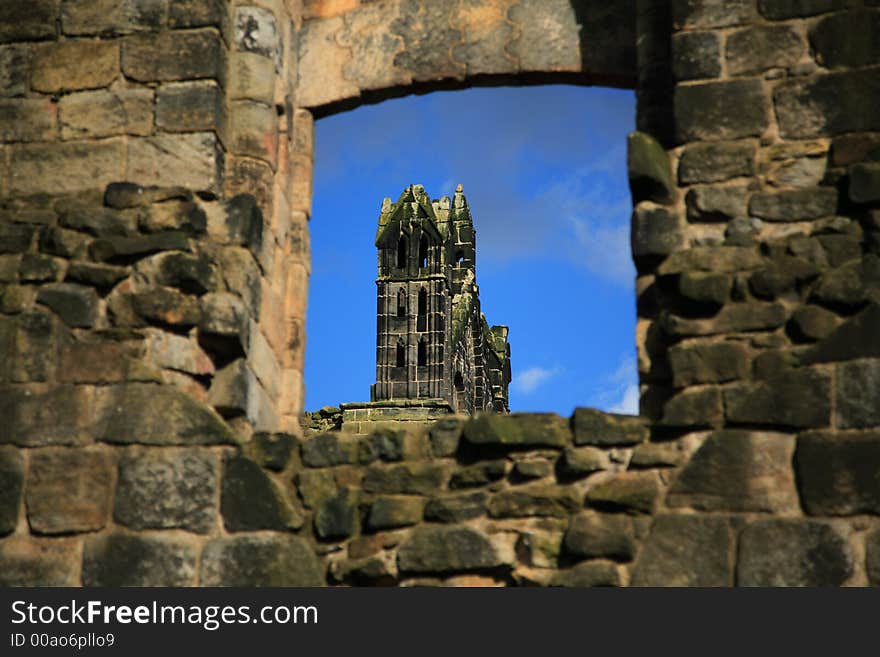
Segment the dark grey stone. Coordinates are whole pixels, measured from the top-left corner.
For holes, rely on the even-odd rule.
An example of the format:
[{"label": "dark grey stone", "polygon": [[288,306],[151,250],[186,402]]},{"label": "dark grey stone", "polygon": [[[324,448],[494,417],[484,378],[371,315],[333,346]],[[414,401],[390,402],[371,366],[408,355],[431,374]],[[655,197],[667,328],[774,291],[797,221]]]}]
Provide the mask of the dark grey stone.
[{"label": "dark grey stone", "polygon": [[750,362],[748,349],[741,342],[723,341],[709,344],[677,345],[669,349],[668,355],[674,386],[680,388],[696,384],[709,383],[719,383],[748,378]]},{"label": "dark grey stone", "polygon": [[456,523],[481,516],[486,514],[488,497],[485,492],[480,491],[472,493],[432,498],[427,502],[424,512],[425,520],[430,521],[448,523]]},{"label": "dark grey stone", "polygon": [[729,388],[724,391],[724,396],[727,418],[730,422],[800,428],[829,426],[831,415],[831,384],[829,375],[821,370],[808,368],[796,368],[768,378],[761,382]]},{"label": "dark grey stone", "polygon": [[771,68],[787,68],[796,64],[806,49],[805,44],[795,30],[789,26],[775,25],[764,26],[757,25],[730,34],[727,39],[725,54],[729,75],[737,75],[758,73]]},{"label": "dark grey stone", "polygon": [[201,560],[200,585],[205,586],[259,587],[308,587],[325,585],[324,568],[307,542],[301,537],[279,534],[249,534],[228,538],[219,538],[208,542],[203,551]]},{"label": "dark grey stone", "polygon": [[861,513],[880,514],[880,487],[877,482],[877,464],[880,460],[880,432],[875,430],[856,434],[825,432],[813,432],[799,436],[794,461],[803,507],[809,515],[853,515]]},{"label": "dark grey stone", "polygon": [[326,498],[318,505],[314,517],[315,532],[320,538],[328,540],[349,538],[357,533],[360,525],[360,518],[358,508],[358,497],[355,491],[345,488],[341,488],[334,497]]},{"label": "dark grey stone", "polygon": [[820,20],[809,32],[810,44],[817,60],[827,68],[854,67],[868,66],[880,63],[880,41],[875,37],[880,31],[880,11],[865,9],[851,9],[846,11],[833,14]]},{"label": "dark grey stone", "polygon": [[575,445],[594,445],[602,447],[633,445],[647,440],[649,433],[644,420],[637,416],[607,413],[596,409],[584,407],[577,407],[571,419]]},{"label": "dark grey stone", "polygon": [[853,573],[852,555],[846,540],[828,524],[802,519],[787,519],[777,518],[757,521],[747,526],[742,533],[739,545],[737,571],[737,585],[742,586],[799,586],[820,587],[841,586]]},{"label": "dark grey stone", "polygon": [[857,203],[872,203],[880,200],[880,162],[872,162],[868,163],[859,163],[852,165],[849,169],[849,196],[851,200]]},{"label": "dark grey stone", "polygon": [[655,503],[660,493],[660,488],[656,473],[648,471],[615,473],[614,478],[602,482],[592,487],[587,491],[586,500],[589,505],[600,510],[615,511],[623,511],[629,513],[652,513]]},{"label": "dark grey stone", "polygon": [[506,462],[502,460],[497,460],[477,464],[459,469],[453,473],[448,484],[450,489],[459,489],[483,486],[503,478],[506,474]]},{"label": "dark grey stone", "polygon": [[782,20],[812,16],[842,8],[847,5],[847,0],[758,0],[758,8],[762,16],[771,20]]},{"label": "dark grey stone", "polygon": [[748,206],[749,214],[767,221],[804,221],[821,218],[835,214],[837,210],[838,194],[836,189],[829,187],[785,191],[779,192],[766,192],[758,193],[752,196]]},{"label": "dark grey stone", "polygon": [[216,522],[215,501],[219,479],[216,457],[207,450],[186,449],[177,451],[147,451],[131,453],[121,459],[119,470],[119,480],[115,499],[114,518],[118,523],[134,529],[163,529],[178,528],[206,534],[214,530]]},{"label": "dark grey stone", "polygon": [[560,587],[575,587],[579,588],[594,587],[614,587],[621,586],[622,582],[618,568],[615,564],[607,561],[592,561],[579,564],[571,568],[558,571],[551,580],[550,585]]},{"label": "dark grey stone", "polygon": [[398,528],[418,524],[422,519],[425,502],[423,498],[410,496],[384,496],[379,498],[372,504],[367,520],[367,526],[371,529],[377,530]]},{"label": "dark grey stone", "polygon": [[729,518],[722,516],[696,515],[664,515],[656,516],[652,529],[641,550],[632,571],[631,586],[729,586],[733,584],[734,568],[735,534]]},{"label": "dark grey stone", "polygon": [[752,142],[710,142],[689,145],[684,150],[680,159],[678,172],[679,182],[683,184],[719,182],[741,176],[751,176],[754,172],[754,159],[757,146]]},{"label": "dark grey stone", "polygon": [[473,445],[496,445],[510,448],[533,447],[563,447],[570,441],[570,433],[566,421],[555,414],[547,413],[515,413],[508,415],[500,415],[484,413],[476,416],[464,425],[463,436],[464,440]]},{"label": "dark grey stone", "polygon": [[285,498],[280,488],[254,461],[238,456],[225,458],[221,491],[221,512],[226,530],[232,532],[261,530],[262,529],[282,531],[299,528],[303,523],[303,517]]},{"label": "dark grey stone", "polygon": [[647,256],[664,256],[681,249],[685,246],[685,238],[683,228],[676,213],[664,207],[645,202],[637,205],[632,215],[631,224],[631,247],[634,257]]},{"label": "dark grey stone", "polygon": [[672,40],[672,70],[674,78],[679,81],[706,78],[717,78],[721,72],[720,37],[716,32],[686,32],[673,35]]},{"label": "dark grey stone", "polygon": [[722,82],[714,82],[676,87],[674,97],[675,130],[678,142],[685,143],[689,141],[734,139],[761,135],[768,126],[767,107],[768,103],[760,80],[734,80]]},{"label": "dark grey stone", "polygon": [[566,517],[582,507],[581,499],[577,491],[564,486],[542,486],[518,487],[502,491],[493,495],[488,506],[489,516],[496,518],[515,518],[536,516],[541,517]]},{"label": "dark grey stone", "polygon": [[423,527],[416,529],[400,547],[398,553],[398,566],[401,572],[426,573],[461,572],[497,567],[504,564],[487,536],[478,530],[466,527]]},{"label": "dark grey stone", "polygon": [[89,587],[154,587],[158,586],[175,587],[195,585],[197,570],[197,549],[187,542],[167,537],[114,533],[91,538],[86,541],[83,553],[83,585]]},{"label": "dark grey stone", "polygon": [[70,283],[54,283],[40,288],[37,295],[37,301],[54,311],[66,325],[75,328],[91,328],[97,320],[99,299],[93,288]]},{"label": "dark grey stone", "polygon": [[0,446],[0,536],[4,536],[13,532],[17,526],[24,482],[24,460],[21,452],[17,448],[9,446]]}]

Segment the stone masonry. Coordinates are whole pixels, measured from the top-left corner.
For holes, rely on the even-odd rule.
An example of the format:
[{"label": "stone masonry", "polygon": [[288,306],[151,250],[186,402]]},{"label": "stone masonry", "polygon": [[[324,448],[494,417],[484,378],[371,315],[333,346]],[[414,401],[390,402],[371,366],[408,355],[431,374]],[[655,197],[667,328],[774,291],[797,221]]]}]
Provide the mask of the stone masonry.
[{"label": "stone masonry", "polygon": [[[880,585],[880,112],[880,5],[877,0],[256,0],[35,0],[0,3],[0,579],[3,585],[767,585]],[[323,430],[301,431],[314,118],[403,94],[473,85],[563,83],[632,87],[637,95],[637,130],[628,138],[641,414],[634,418],[578,408],[571,419],[545,414],[450,415],[432,424],[331,430],[338,417],[322,417]]]}]

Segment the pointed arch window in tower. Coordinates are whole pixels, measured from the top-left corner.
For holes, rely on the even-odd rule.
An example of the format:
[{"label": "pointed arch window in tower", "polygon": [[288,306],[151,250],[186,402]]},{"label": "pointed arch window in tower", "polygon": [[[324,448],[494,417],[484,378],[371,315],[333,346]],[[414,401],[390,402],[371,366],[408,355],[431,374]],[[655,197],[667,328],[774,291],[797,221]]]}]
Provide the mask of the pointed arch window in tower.
[{"label": "pointed arch window in tower", "polygon": [[407,312],[407,300],[406,293],[405,289],[401,288],[398,293],[397,298],[397,317],[402,318],[406,316]]},{"label": "pointed arch window in tower", "polygon": [[420,366],[424,366],[428,365],[428,346],[427,341],[424,337],[419,340],[418,346],[417,359],[418,357],[417,364]]},{"label": "pointed arch window in tower", "polygon": [[401,236],[398,243],[397,252],[397,269],[405,269],[407,266],[407,240],[405,236]]},{"label": "pointed arch window in tower", "polygon": [[464,266],[464,254],[462,250],[457,250],[455,256],[455,263],[457,268],[460,268]]},{"label": "pointed arch window in tower", "polygon": [[420,240],[419,247],[419,267],[423,269],[428,267],[428,258],[429,244],[427,238],[423,235]]},{"label": "pointed arch window in tower", "polygon": [[406,364],[406,348],[403,340],[398,340],[396,348],[396,367],[404,367]]}]

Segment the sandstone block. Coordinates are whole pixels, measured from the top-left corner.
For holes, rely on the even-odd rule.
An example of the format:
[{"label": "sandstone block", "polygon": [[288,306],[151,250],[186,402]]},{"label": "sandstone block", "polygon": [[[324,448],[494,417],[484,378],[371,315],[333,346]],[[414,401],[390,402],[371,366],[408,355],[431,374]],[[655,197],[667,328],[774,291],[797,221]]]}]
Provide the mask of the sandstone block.
[{"label": "sandstone block", "polygon": [[12,444],[28,447],[50,445],[68,445],[81,444],[91,440],[94,421],[91,405],[92,391],[84,386],[61,385],[57,386],[8,386],[0,386],[0,416],[5,419],[0,425],[0,444]]},{"label": "sandstone block", "polygon": [[312,549],[304,539],[296,536],[272,534],[249,534],[230,538],[220,538],[210,541],[204,548],[201,559],[200,582],[201,586],[261,586],[323,586],[325,582],[323,567]]},{"label": "sandstone block", "polygon": [[161,529],[180,528],[203,534],[211,532],[215,527],[217,517],[215,502],[219,476],[216,457],[209,452],[197,449],[172,450],[151,450],[128,453],[121,459],[114,511],[114,521],[133,529]]},{"label": "sandstone block", "polygon": [[702,185],[691,188],[686,195],[687,219],[693,222],[705,222],[724,221],[747,216],[748,198],[747,184],[722,186]]},{"label": "sandstone block", "polygon": [[563,542],[566,552],[578,558],[606,558],[624,561],[629,561],[634,557],[636,548],[634,537],[632,519],[624,515],[598,514],[585,513],[573,517],[567,530]]},{"label": "sandstone block", "polygon": [[717,78],[721,72],[720,38],[717,32],[706,32],[686,32],[673,35],[672,40],[672,70],[674,78],[679,81],[706,78]]},{"label": "sandstone block", "polygon": [[540,517],[566,517],[574,512],[582,506],[581,498],[577,491],[564,486],[542,485],[519,487],[502,491],[492,496],[488,506],[489,516],[496,518],[519,518],[535,516]]},{"label": "sandstone block", "polygon": [[872,359],[870,360],[858,360],[841,363],[837,366],[836,425],[841,428],[863,428],[880,426],[880,360]]},{"label": "sandstone block", "polygon": [[316,534],[322,539],[328,540],[343,539],[353,536],[357,533],[360,525],[360,519],[358,507],[358,494],[350,488],[340,488],[336,495],[322,500],[317,506],[314,517],[314,526]]},{"label": "sandstone block", "polygon": [[16,144],[10,147],[11,158],[16,164],[9,177],[9,191],[21,195],[47,193],[56,194],[104,188],[108,184],[123,177],[123,167],[125,159],[125,144],[121,137],[96,141],[74,141],[58,143],[42,143]]},{"label": "sandstone block", "polygon": [[608,462],[607,455],[597,447],[586,446],[584,447],[569,447],[564,450],[559,462],[560,471],[565,475],[571,477],[581,477],[607,468]]},{"label": "sandstone block", "polygon": [[194,586],[197,572],[197,549],[192,544],[178,539],[153,535],[148,536],[114,533],[88,539],[84,546],[82,572],[83,585],[90,587],[167,587]]},{"label": "sandstone block", "polygon": [[772,25],[774,26],[752,26],[736,32],[728,36],[725,53],[729,75],[737,75],[758,73],[771,68],[787,68],[796,64],[806,49],[802,39],[792,27]]},{"label": "sandstone block", "polygon": [[632,586],[729,586],[733,584],[735,535],[729,519],[725,517],[701,515],[670,515],[664,514],[657,517],[633,568],[631,582]]},{"label": "sandstone block", "polygon": [[579,564],[569,569],[558,571],[551,580],[550,586],[573,587],[622,586],[622,582],[619,569],[615,564],[607,561],[592,561]]},{"label": "sandstone block", "polygon": [[828,524],[807,520],[782,518],[758,521],[747,526],[742,533],[739,546],[739,556],[737,568],[737,584],[741,586],[808,586],[817,587],[840,586],[852,573],[852,555],[845,539]]},{"label": "sandstone block", "polygon": [[485,492],[480,491],[466,494],[437,497],[430,499],[425,506],[424,513],[425,520],[430,521],[448,523],[457,523],[485,515],[487,511],[487,501],[488,497]]},{"label": "sandstone block", "polygon": [[31,83],[34,90],[47,93],[106,87],[119,76],[119,44],[113,41],[85,40],[78,39],[61,41],[42,46],[34,50],[32,65]]},{"label": "sandstone block", "polygon": [[207,191],[218,194],[222,186],[222,148],[217,136],[212,132],[197,132],[175,135],[159,135],[130,140],[128,147],[128,164],[125,178],[140,185],[155,185],[169,187],[178,185],[194,191]]},{"label": "sandstone block", "polygon": [[801,428],[829,426],[831,413],[831,391],[829,375],[822,371],[808,368],[798,368],[768,377],[765,381],[725,389],[724,396],[727,419],[732,422],[783,426]]},{"label": "sandstone block", "polygon": [[587,503],[597,509],[613,511],[624,511],[630,513],[652,513],[655,502],[660,493],[660,485],[654,472],[631,472],[617,473],[613,477],[598,484],[589,489],[586,496]]},{"label": "sandstone block", "polygon": [[669,349],[668,354],[674,385],[678,388],[704,383],[718,383],[747,378],[749,371],[749,362],[748,351],[742,344],[735,342],[719,342],[688,345],[677,345]]},{"label": "sandstone block", "polygon": [[62,5],[61,20],[63,32],[69,35],[93,35],[112,36],[140,31],[156,31],[163,26],[167,12],[167,3],[162,0],[65,0]]},{"label": "sandstone block", "polygon": [[222,91],[214,80],[163,84],[159,87],[156,98],[156,123],[158,127],[170,132],[214,131],[222,138],[225,134],[225,114],[222,98]]},{"label": "sandstone block", "polygon": [[723,416],[722,398],[719,389],[715,386],[685,389],[668,400],[664,405],[662,418],[659,423],[661,426],[680,427],[697,427],[718,426],[722,424]]},{"label": "sandstone block", "polygon": [[575,409],[571,422],[575,445],[594,445],[602,447],[633,445],[648,439],[648,428],[639,417],[618,414],[606,413],[593,408],[580,407]]},{"label": "sandstone block", "polygon": [[230,149],[238,155],[245,155],[261,159],[275,166],[278,158],[278,116],[272,106],[247,100],[232,101],[230,108],[229,126],[230,136]]},{"label": "sandstone block", "polygon": [[69,94],[62,97],[59,102],[59,117],[62,139],[68,140],[73,139],[98,138],[124,134],[137,135],[150,135],[153,129],[153,91],[148,89],[126,89],[115,91],[98,90]]},{"label": "sandstone block", "polygon": [[672,4],[672,14],[673,24],[676,29],[687,28],[716,28],[744,24],[749,22],[755,18],[754,3],[747,0],[722,1],[718,0],[675,0]]},{"label": "sandstone block", "polygon": [[767,127],[767,101],[759,80],[734,80],[730,81],[677,86],[674,95],[676,137],[680,143],[701,140],[727,140],[761,135]]},{"label": "sandstone block", "polygon": [[55,312],[65,324],[73,328],[88,328],[94,325],[98,315],[98,296],[93,288],[70,283],[55,283],[41,287],[37,295],[37,301],[45,305]]},{"label": "sandstone block", "polygon": [[464,440],[474,445],[496,445],[510,448],[546,446],[551,447],[562,447],[569,443],[571,435],[565,420],[554,414],[522,413],[514,413],[510,415],[483,414],[474,417],[464,425],[463,434]]},{"label": "sandstone block", "polygon": [[229,77],[230,99],[235,100],[249,100],[266,104],[270,104],[274,101],[275,81],[275,66],[274,61],[258,54],[249,52],[239,52],[231,59]]},{"label": "sandstone block", "polygon": [[375,530],[398,528],[417,524],[421,522],[425,503],[425,499],[419,497],[399,496],[385,496],[377,498],[371,507],[367,520],[367,527]]},{"label": "sandstone block", "polygon": [[22,536],[8,538],[0,542],[0,562],[4,563],[4,568],[0,569],[0,587],[37,587],[58,586],[71,587],[80,585],[80,569],[81,551],[77,539],[65,538],[34,538]]},{"label": "sandstone block", "polygon": [[24,459],[20,450],[10,446],[0,446],[0,536],[4,536],[13,532],[17,526],[24,483]]},{"label": "sandstone block", "polygon": [[753,195],[749,203],[749,214],[767,221],[807,221],[835,214],[837,209],[838,195],[836,189],[827,187],[820,188],[777,192],[766,192]]},{"label": "sandstone block", "polygon": [[42,534],[58,534],[100,530],[105,526],[109,511],[113,465],[110,455],[105,451],[80,448],[49,448],[32,452],[26,494],[28,521],[33,531]]},{"label": "sandstone block", "polygon": [[0,140],[5,142],[34,141],[47,141],[55,139],[57,128],[57,104],[47,99],[10,99],[0,101]]},{"label": "sandstone block", "polygon": [[676,213],[664,207],[658,206],[648,202],[642,202],[637,205],[632,215],[631,222],[631,248],[634,257],[647,256],[664,256],[684,248],[685,240],[683,228]]},{"label": "sandstone block", "polygon": [[876,464],[880,454],[880,434],[876,430],[858,433],[810,432],[799,437],[794,462],[804,509],[811,515],[852,515],[861,513],[880,514],[880,490],[876,482]]},{"label": "sandstone block", "polygon": [[222,82],[224,78],[224,70],[226,62],[226,52],[219,34],[213,30],[159,32],[158,34],[136,35],[127,38],[123,43],[121,61],[123,73],[128,77],[141,82],[162,82],[211,78]]},{"label": "sandstone block", "polygon": [[459,469],[453,473],[448,484],[450,489],[460,489],[474,487],[483,486],[503,478],[506,474],[506,462],[502,460],[496,460],[465,467]]},{"label": "sandstone block", "polygon": [[488,536],[477,530],[464,527],[423,527],[415,530],[401,546],[398,552],[398,568],[403,572],[426,573],[458,572],[498,567],[503,564],[502,556],[497,553]]},{"label": "sandstone block", "polygon": [[880,200],[880,162],[872,162],[868,163],[859,163],[852,165],[849,169],[849,196],[851,200],[857,203],[872,203]]},{"label": "sandstone block", "polygon": [[408,463],[388,466],[380,465],[373,465],[366,470],[363,481],[364,491],[377,493],[430,495],[436,493],[446,481],[448,476],[448,469],[445,464],[439,463],[424,462],[422,463]]},{"label": "sandstone block", "polygon": [[755,143],[751,141],[735,141],[733,142],[716,142],[692,144],[685,148],[679,161],[678,177],[681,184],[718,182],[741,176],[751,176],[754,172]]},{"label": "sandstone block", "polygon": [[235,456],[227,458],[224,462],[221,492],[221,511],[226,530],[231,532],[260,530],[262,529],[284,531],[301,527],[303,523],[303,517],[285,498],[279,486],[267,476],[258,464],[246,458]]},{"label": "sandstone block", "polygon": [[29,87],[30,53],[30,44],[11,44],[0,47],[0,96],[7,97],[24,96],[27,92]]}]

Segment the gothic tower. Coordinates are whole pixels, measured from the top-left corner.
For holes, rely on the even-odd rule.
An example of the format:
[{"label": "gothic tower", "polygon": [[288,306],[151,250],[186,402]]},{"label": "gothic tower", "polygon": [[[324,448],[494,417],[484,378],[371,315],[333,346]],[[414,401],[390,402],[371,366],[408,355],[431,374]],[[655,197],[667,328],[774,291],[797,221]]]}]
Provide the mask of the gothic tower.
[{"label": "gothic tower", "polygon": [[509,349],[506,326],[489,327],[480,309],[479,290],[476,283],[476,236],[470,211],[460,185],[453,196],[431,201],[421,185],[411,185],[405,189],[396,203],[387,198],[383,202],[375,243],[378,250],[376,383],[371,388],[371,402],[411,399],[446,401],[456,412],[469,413],[484,410],[508,412],[507,387],[510,380]]}]

